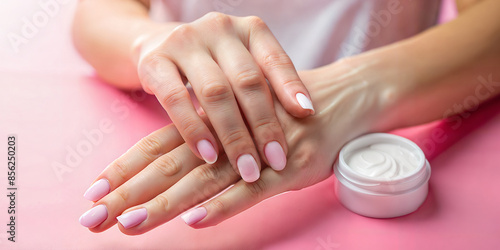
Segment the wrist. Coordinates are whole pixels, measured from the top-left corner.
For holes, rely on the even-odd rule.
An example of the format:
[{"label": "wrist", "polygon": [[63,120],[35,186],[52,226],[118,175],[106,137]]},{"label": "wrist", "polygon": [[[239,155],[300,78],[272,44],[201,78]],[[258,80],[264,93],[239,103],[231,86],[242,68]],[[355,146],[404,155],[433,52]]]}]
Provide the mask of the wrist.
[{"label": "wrist", "polygon": [[332,121],[340,127],[339,123],[345,123],[346,127],[341,131],[349,131],[354,137],[364,133],[386,131],[395,126],[393,121],[389,122],[384,118],[389,111],[396,105],[402,92],[399,86],[387,83],[387,79],[391,74],[387,71],[392,68],[385,69],[386,63],[374,57],[357,56],[344,59],[323,67],[301,73],[301,77],[309,91],[315,107],[316,111],[315,117],[319,117],[320,120]]},{"label": "wrist", "polygon": [[414,125],[414,119],[413,115],[416,107],[424,106],[422,102],[426,102],[425,95],[436,86],[429,84],[438,80],[434,69],[427,67],[421,67],[421,65],[431,64],[431,62],[426,62],[413,54],[416,44],[410,41],[404,41],[391,45],[387,46],[355,56],[347,60],[356,73],[360,80],[368,83],[364,91],[369,92],[374,100],[370,130],[376,132],[380,132],[389,131],[398,128]]},{"label": "wrist", "polygon": [[339,95],[349,96],[354,99],[351,103],[352,108],[347,108],[348,112],[360,123],[359,127],[366,132],[382,132],[407,126],[412,119],[412,106],[417,105],[416,93],[423,93],[426,88],[421,83],[420,75],[424,73],[414,69],[414,65],[407,55],[407,48],[403,46],[390,46],[371,51],[349,58],[345,58],[326,66],[311,71],[307,74],[314,75],[316,83],[313,87],[307,86],[309,90],[316,88],[320,89],[321,94],[313,96],[316,108],[332,106],[340,100]]}]

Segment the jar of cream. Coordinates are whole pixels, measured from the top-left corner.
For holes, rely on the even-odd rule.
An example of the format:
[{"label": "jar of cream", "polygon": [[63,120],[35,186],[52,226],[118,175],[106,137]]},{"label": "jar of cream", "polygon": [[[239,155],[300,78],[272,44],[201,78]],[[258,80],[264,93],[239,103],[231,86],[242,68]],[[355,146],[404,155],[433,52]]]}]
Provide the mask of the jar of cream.
[{"label": "jar of cream", "polygon": [[421,149],[413,142],[405,138],[391,134],[379,133],[375,133],[362,136],[347,143],[341,150],[337,161],[334,166],[334,172],[337,180],[335,191],[338,199],[348,209],[361,215],[378,218],[387,218],[396,217],[408,214],[416,210],[424,201],[428,192],[428,182],[431,171],[430,166]]}]

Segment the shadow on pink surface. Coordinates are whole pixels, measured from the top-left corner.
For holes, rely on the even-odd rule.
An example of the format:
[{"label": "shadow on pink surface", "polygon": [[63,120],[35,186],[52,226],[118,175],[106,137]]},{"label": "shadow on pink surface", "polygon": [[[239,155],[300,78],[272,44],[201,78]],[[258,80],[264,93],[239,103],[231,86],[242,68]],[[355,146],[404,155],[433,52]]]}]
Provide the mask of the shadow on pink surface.
[{"label": "shadow on pink surface", "polygon": [[478,129],[500,113],[500,97],[498,97],[488,101],[480,106],[473,109],[444,119],[419,126],[392,131],[395,134],[403,136],[415,142],[424,152],[428,160],[431,161],[447,149],[472,132]]},{"label": "shadow on pink surface", "polygon": [[[222,249],[233,249],[247,246],[253,249],[275,244],[302,234],[304,229],[313,228],[324,220],[324,214],[332,213],[332,219],[343,214],[334,212],[339,209],[343,209],[334,196],[332,178],[324,182],[297,192],[292,192],[271,198],[215,227],[203,229],[192,229],[185,225],[173,225],[175,221],[168,222],[146,234],[162,232],[166,228],[184,227],[190,232],[210,236],[232,234],[231,240],[226,238],[218,242],[206,242],[205,248]],[[118,90],[110,86],[94,75],[83,79],[90,88],[100,91],[90,95],[100,106],[110,106],[101,102],[109,103],[111,96],[123,95],[123,110],[119,109],[116,115],[128,115],[129,111],[125,111],[125,107],[132,109],[134,113],[140,113],[157,121],[164,121],[165,123],[154,122],[158,128],[171,123],[165,111],[154,96],[147,94],[141,90],[135,91]],[[134,124],[127,124],[128,130],[144,130],[142,122],[134,120]],[[119,232],[115,225],[106,231],[115,231]],[[195,97],[191,89],[189,89],[191,96]],[[197,100],[193,98],[193,102],[198,106]]]},{"label": "shadow on pink surface", "polygon": [[[357,236],[361,227],[376,228],[382,227],[393,234],[403,227],[406,231],[416,233],[420,230],[425,230],[415,225],[436,224],[444,214],[454,214],[448,205],[444,205],[443,188],[438,187],[444,183],[443,178],[438,178],[439,174],[449,170],[445,168],[453,168],[455,164],[434,164],[437,159],[469,134],[477,132],[500,112],[500,97],[481,105],[477,110],[420,126],[394,131],[394,133],[414,141],[421,147],[431,163],[433,170],[428,198],[417,211],[409,215],[397,218],[381,220],[363,217],[350,212],[340,205],[334,195],[334,183],[331,178],[319,184],[297,192],[292,192],[267,200],[247,211],[226,221],[215,227],[198,230],[187,228],[185,232],[176,234],[182,238],[198,237],[206,248],[237,248],[243,245],[252,248],[260,248],[264,246],[291,246],[287,249],[299,249],[313,245],[324,246],[335,246],[336,242],[329,242],[334,234],[345,235],[344,228],[347,224],[355,225],[360,228],[352,229]],[[118,91],[128,97],[127,105],[135,108],[135,112],[144,114],[157,120],[165,121],[165,113],[154,97],[147,95],[142,91],[134,92],[122,92],[112,88],[94,78],[87,78],[88,83],[98,89],[108,89],[113,92]],[[178,223],[174,220],[151,231],[153,235],[187,226]],[[137,124],[127,124],[130,130],[141,129],[141,122],[136,120]],[[293,237],[312,237],[310,241],[295,242]],[[108,98],[106,94],[94,93],[93,98]],[[177,246],[187,246],[178,242],[173,244]],[[218,241],[204,241],[215,237]],[[157,246],[161,241],[155,243],[151,242],[152,246]],[[157,127],[165,126],[159,123],[155,122]],[[465,170],[457,168],[457,174]],[[229,238],[222,237],[229,234],[233,236]],[[118,231],[114,226],[110,231]],[[412,238],[411,233],[408,237]],[[322,232],[331,232],[326,234]]]},{"label": "shadow on pink surface", "polygon": [[[20,191],[19,210],[19,240],[13,249],[243,249],[435,249],[498,249],[500,230],[498,189],[500,191],[498,160],[498,140],[500,133],[500,98],[488,102],[466,117],[458,115],[445,120],[393,132],[415,141],[424,151],[431,162],[432,170],[429,196],[420,209],[407,216],[385,220],[368,218],[354,214],[340,205],[334,195],[334,176],[312,187],[272,198],[214,227],[198,230],[190,228],[177,218],[143,235],[132,237],[123,235],[115,226],[100,234],[93,234],[78,224],[78,217],[92,205],[81,195],[101,170],[141,138],[170,122],[157,100],[141,91],[135,92],[119,91],[93,76],[83,76],[89,67],[78,58],[69,41],[69,21],[73,14],[68,7],[59,20],[55,20],[23,52],[19,58],[12,56],[0,64],[10,69],[14,61],[14,70],[1,73],[2,84],[7,84],[7,91],[0,91],[0,100],[8,105],[0,105],[1,122],[0,131],[19,134],[20,157],[19,180]],[[53,162],[64,163],[68,147],[74,148],[86,139],[81,131],[97,129],[101,120],[110,120],[114,128],[76,165],[58,179],[52,167]],[[2,235],[0,242],[1,250],[8,243]]]},{"label": "shadow on pink surface", "polygon": [[[418,126],[396,130],[391,133],[406,137],[413,141],[423,150],[426,157],[430,163],[433,172],[440,171],[443,166],[450,167],[454,167],[449,165],[442,165],[434,166],[433,161],[451,147],[460,142],[460,140],[472,133],[477,132],[486,124],[494,118],[497,118],[500,113],[500,97],[496,97],[469,111],[449,117],[445,119]],[[400,219],[407,218],[420,220],[432,216],[434,212],[438,209],[438,204],[434,196],[432,184],[430,185],[428,197],[422,206],[414,216],[405,216]]]}]

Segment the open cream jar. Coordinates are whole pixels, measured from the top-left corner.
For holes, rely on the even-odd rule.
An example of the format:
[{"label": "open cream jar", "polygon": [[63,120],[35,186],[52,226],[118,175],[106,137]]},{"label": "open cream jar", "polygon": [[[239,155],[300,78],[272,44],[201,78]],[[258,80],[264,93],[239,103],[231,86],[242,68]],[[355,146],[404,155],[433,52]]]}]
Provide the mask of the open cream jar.
[{"label": "open cream jar", "polygon": [[390,218],[408,214],[416,210],[424,201],[428,192],[428,182],[431,171],[430,166],[423,152],[415,143],[405,138],[391,134],[379,133],[375,133],[362,136],[351,141],[342,148],[334,168],[334,172],[337,179],[335,192],[340,202],[350,210],[361,215],[378,218]]}]

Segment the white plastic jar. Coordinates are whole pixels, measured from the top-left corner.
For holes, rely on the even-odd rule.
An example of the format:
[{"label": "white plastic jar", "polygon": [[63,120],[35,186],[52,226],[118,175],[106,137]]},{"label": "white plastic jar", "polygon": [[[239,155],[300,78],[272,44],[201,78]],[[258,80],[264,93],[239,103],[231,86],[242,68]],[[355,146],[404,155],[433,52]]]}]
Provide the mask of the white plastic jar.
[{"label": "white plastic jar", "polygon": [[337,180],[335,191],[338,199],[345,207],[354,212],[364,216],[378,218],[387,218],[396,217],[408,214],[416,210],[426,199],[428,191],[428,182],[431,172],[430,166],[421,149],[413,142],[405,138],[391,134],[379,133],[375,133],[362,136],[351,141],[342,148],[334,168],[334,172]]}]

